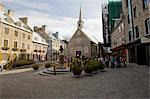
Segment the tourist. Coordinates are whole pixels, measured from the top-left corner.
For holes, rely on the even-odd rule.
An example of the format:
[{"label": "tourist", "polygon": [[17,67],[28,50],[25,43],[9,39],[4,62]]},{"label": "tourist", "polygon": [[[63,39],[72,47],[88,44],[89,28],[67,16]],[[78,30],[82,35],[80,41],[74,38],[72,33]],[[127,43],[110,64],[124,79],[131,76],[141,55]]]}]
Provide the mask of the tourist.
[{"label": "tourist", "polygon": [[104,65],[104,60],[102,56],[101,55],[100,60]]},{"label": "tourist", "polygon": [[108,69],[109,67],[109,59],[106,55],[105,60],[105,64]]},{"label": "tourist", "polygon": [[115,60],[116,60],[114,56],[112,56],[111,59],[111,68],[114,68],[115,66]]},{"label": "tourist", "polygon": [[115,67],[120,68],[121,66],[121,61],[119,55],[116,56],[116,60],[117,66]]},{"label": "tourist", "polygon": [[2,72],[3,70],[3,64],[0,64],[0,68]]},{"label": "tourist", "polygon": [[122,58],[122,62],[124,65],[125,68],[126,66],[126,57],[124,55]]}]

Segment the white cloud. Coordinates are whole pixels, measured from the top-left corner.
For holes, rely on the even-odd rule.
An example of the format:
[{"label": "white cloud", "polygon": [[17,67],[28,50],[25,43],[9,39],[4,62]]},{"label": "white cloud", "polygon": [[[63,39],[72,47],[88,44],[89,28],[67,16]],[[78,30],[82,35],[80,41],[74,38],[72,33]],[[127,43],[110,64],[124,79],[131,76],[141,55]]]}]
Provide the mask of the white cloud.
[{"label": "white cloud", "polygon": [[[20,8],[22,8],[18,10],[17,6],[15,8],[14,6],[12,7],[15,13],[18,17],[22,17],[27,16],[29,19],[29,23],[31,27],[36,26],[43,25],[47,25],[47,30],[54,32],[58,31],[65,39],[70,39],[70,38],[73,34],[75,31],[77,27],[78,16],[79,12],[79,7],[78,5],[75,9],[73,5],[72,3],[70,9],[70,10],[67,9],[68,3],[71,0],[65,1],[67,0],[60,0],[62,2],[65,2],[67,3],[62,7],[66,7],[66,9],[62,11],[65,15],[59,15],[57,11],[57,10],[61,11],[62,9],[60,8],[59,10],[58,9],[60,7],[58,6],[54,5],[47,3],[49,2],[43,2],[47,0],[40,0],[42,1],[37,0],[37,3],[36,0],[0,0],[2,1],[8,6],[14,5],[19,5]],[[96,37],[99,41],[103,42],[102,37],[101,10],[100,4],[104,3],[106,1],[104,0],[97,1],[95,0],[88,0],[84,1],[84,0],[81,2],[85,2],[82,7],[83,13],[84,29]],[[77,16],[71,17],[73,16],[69,16],[68,17],[69,13],[72,13],[76,15]],[[74,4],[76,2],[78,2],[74,0]],[[70,11],[71,9],[71,12],[66,12],[69,11]],[[59,0],[55,0],[58,2]],[[79,3],[80,0],[78,0]],[[62,5],[60,4],[59,4],[60,6]],[[54,11],[52,10],[56,10]]]}]

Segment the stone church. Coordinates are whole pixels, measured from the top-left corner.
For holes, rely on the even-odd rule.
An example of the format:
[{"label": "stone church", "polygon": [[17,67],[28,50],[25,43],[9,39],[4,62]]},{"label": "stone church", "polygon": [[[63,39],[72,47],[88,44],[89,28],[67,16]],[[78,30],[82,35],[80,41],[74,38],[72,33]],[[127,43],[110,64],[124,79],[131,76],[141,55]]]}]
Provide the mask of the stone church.
[{"label": "stone church", "polygon": [[90,35],[90,34],[84,32],[83,30],[83,26],[84,22],[82,20],[81,6],[80,9],[79,19],[77,23],[77,29],[71,38],[68,44],[68,55],[69,57],[73,57],[80,56],[80,57],[84,56],[86,58],[96,57],[98,54],[99,53],[100,53],[98,49],[99,49],[98,46],[98,42],[95,37]]}]

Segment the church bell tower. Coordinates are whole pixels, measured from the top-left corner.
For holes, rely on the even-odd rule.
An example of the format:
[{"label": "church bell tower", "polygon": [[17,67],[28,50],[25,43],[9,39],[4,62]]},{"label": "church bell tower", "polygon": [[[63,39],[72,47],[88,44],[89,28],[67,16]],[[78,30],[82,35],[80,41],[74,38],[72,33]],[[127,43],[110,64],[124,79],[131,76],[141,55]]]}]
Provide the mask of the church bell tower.
[{"label": "church bell tower", "polygon": [[80,10],[79,17],[79,21],[76,23],[78,24],[77,28],[81,30],[82,30],[84,22],[82,20],[82,16],[81,7],[80,5]]}]

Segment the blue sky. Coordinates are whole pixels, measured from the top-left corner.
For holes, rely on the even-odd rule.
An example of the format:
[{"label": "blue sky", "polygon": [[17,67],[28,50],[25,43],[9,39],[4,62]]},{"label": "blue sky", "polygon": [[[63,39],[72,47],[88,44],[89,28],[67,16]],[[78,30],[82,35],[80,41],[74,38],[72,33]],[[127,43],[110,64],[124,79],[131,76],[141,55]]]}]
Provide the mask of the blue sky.
[{"label": "blue sky", "polygon": [[101,4],[105,2],[105,0],[0,0],[0,4],[1,3],[8,9],[9,9],[13,10],[15,15],[18,17],[22,17],[26,16],[29,18],[29,22],[30,26],[36,26],[43,25],[47,25],[47,30],[51,32],[55,32],[57,31],[66,39],[70,39],[71,35],[72,36],[76,29],[79,15],[80,4],[81,2],[82,8],[82,12],[83,16],[82,16],[84,23],[84,29],[96,37],[99,41],[103,42],[102,33],[102,29],[101,10]]}]

